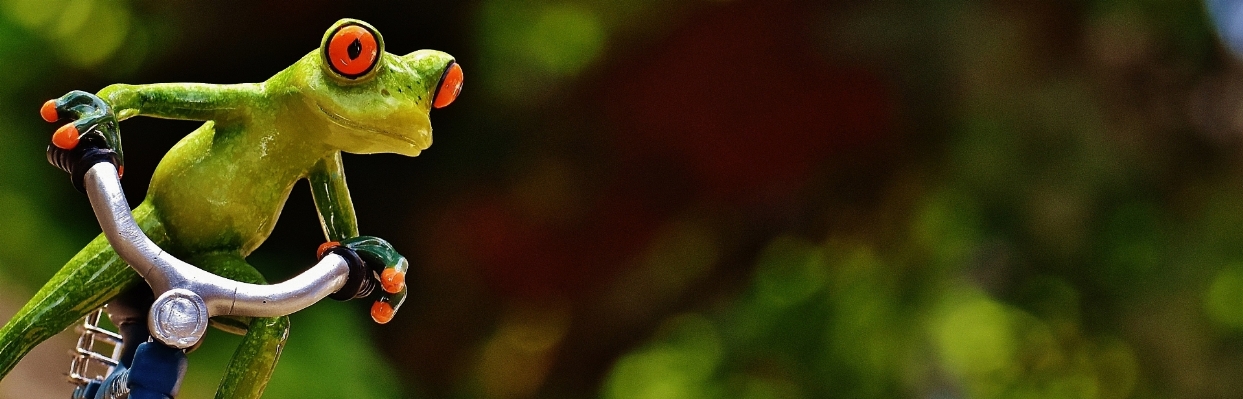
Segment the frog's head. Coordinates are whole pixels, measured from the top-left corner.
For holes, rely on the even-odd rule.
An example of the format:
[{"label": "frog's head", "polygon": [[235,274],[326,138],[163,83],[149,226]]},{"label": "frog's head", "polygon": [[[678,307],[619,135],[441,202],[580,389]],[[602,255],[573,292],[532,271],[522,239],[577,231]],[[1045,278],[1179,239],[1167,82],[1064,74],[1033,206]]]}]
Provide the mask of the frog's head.
[{"label": "frog's head", "polygon": [[294,66],[288,83],[303,99],[314,118],[322,118],[329,128],[326,142],[337,149],[352,153],[395,153],[410,156],[417,155],[432,143],[429,109],[443,107],[454,101],[461,89],[463,76],[461,68],[449,54],[432,50],[421,50],[402,56],[385,52],[384,40],[375,28],[361,20],[343,19],[334,24],[324,35],[320,48],[307,55]]}]

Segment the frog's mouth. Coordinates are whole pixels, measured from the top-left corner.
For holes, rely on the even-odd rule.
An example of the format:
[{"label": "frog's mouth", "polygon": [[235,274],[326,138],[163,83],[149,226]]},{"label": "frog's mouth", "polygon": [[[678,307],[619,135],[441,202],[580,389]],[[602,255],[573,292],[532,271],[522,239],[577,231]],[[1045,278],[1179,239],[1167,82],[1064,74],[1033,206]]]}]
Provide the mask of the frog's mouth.
[{"label": "frog's mouth", "polygon": [[421,148],[418,142],[411,138],[384,130],[362,124],[328,110],[318,103],[316,103],[317,108],[331,121],[336,124],[345,128],[370,132],[393,138],[406,143],[415,148]]}]

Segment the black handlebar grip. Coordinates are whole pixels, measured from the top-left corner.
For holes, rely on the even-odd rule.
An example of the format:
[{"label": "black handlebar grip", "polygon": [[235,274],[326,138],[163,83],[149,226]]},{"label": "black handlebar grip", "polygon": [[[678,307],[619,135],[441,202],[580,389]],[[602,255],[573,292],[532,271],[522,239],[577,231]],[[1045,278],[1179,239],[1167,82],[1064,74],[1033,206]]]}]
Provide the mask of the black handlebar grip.
[{"label": "black handlebar grip", "polygon": [[338,245],[328,249],[325,253],[334,253],[339,255],[346,259],[350,272],[345,283],[339,291],[329,295],[329,298],[340,301],[344,301],[368,296],[374,290],[375,284],[374,279],[369,278],[372,272],[356,251],[342,245]]},{"label": "black handlebar grip", "polygon": [[78,191],[85,193],[84,184],[84,175],[91,167],[100,162],[109,162],[119,167],[119,157],[115,151],[107,147],[101,135],[88,133],[82,136],[81,141],[72,150],[65,150],[49,144],[46,151],[49,163],[61,170],[71,174],[71,182]]}]

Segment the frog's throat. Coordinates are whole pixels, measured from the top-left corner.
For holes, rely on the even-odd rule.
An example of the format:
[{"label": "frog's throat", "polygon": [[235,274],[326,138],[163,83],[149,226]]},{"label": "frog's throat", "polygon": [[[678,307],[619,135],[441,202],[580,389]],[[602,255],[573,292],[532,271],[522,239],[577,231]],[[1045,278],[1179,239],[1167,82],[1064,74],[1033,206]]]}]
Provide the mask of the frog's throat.
[{"label": "frog's throat", "polygon": [[364,125],[327,110],[321,105],[316,103],[317,108],[328,117],[329,120],[338,125],[346,128],[371,132],[394,138],[410,144],[413,148],[420,148],[419,144],[414,140],[410,138],[384,130]]}]

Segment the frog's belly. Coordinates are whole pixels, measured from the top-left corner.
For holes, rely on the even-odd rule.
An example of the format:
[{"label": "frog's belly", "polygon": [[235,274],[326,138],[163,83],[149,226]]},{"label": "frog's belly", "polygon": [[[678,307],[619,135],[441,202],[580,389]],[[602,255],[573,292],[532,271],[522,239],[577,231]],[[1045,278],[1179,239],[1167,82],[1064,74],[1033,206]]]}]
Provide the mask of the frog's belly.
[{"label": "frog's belly", "polygon": [[293,185],[300,176],[296,169],[273,167],[262,158],[248,152],[253,146],[223,143],[214,136],[213,123],[207,123],[173,147],[157,167],[148,192],[148,199],[159,213],[171,240],[178,249],[192,253],[227,250],[248,254],[260,245],[270,234]]},{"label": "frog's belly", "polygon": [[291,189],[257,192],[246,187],[224,184],[211,187],[180,187],[176,189],[155,191],[149,199],[158,211],[170,237],[178,248],[193,253],[224,250],[238,250],[244,255],[254,251],[270,234]]}]

